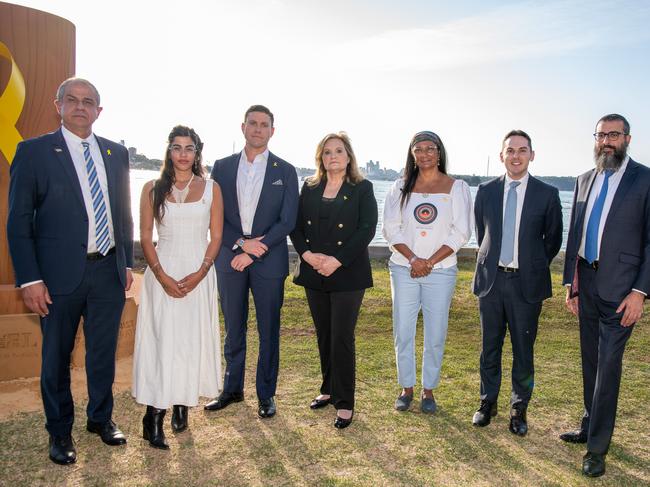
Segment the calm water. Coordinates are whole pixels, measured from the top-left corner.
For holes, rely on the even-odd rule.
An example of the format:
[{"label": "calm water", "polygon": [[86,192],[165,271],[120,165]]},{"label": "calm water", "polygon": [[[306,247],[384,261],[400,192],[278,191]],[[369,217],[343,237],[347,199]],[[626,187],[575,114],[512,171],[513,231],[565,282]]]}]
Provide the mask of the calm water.
[{"label": "calm water", "polygon": [[[139,241],[139,206],[140,194],[145,183],[150,180],[158,177],[158,171],[140,170],[131,170],[131,192],[135,232],[135,239]],[[390,188],[393,182],[389,181],[373,181],[374,190],[379,209],[379,220],[375,237],[372,243],[373,245],[384,246],[388,245],[381,234],[383,207],[386,195]],[[568,225],[572,201],[572,192],[568,191],[560,191],[560,197],[563,211],[564,231],[562,249],[565,249],[568,231]],[[472,247],[477,246],[474,234],[473,234],[467,246]],[[476,187],[471,187],[472,198],[474,197],[477,189]]]}]

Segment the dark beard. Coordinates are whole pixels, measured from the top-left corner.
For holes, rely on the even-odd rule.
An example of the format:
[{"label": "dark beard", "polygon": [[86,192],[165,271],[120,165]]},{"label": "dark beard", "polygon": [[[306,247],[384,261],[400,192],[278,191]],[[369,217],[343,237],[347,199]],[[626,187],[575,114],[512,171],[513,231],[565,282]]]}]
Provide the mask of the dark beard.
[{"label": "dark beard", "polygon": [[[598,172],[608,169],[616,171],[620,168],[627,154],[628,143],[624,143],[618,148],[611,146],[594,147],[594,158]],[[608,154],[603,151],[608,147],[615,150],[613,152]]]}]

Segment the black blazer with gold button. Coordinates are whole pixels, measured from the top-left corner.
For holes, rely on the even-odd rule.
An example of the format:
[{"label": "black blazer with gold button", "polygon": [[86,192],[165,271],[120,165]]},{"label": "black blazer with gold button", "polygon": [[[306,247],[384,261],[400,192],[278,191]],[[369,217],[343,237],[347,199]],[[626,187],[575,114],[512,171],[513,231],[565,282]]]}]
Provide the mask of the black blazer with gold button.
[{"label": "black blazer with gold button", "polygon": [[356,184],[344,182],[332,204],[330,217],[327,223],[326,239],[321,239],[320,219],[319,214],[323,204],[322,199],[326,181],[322,181],[319,185],[311,187],[306,183],[303,185],[300,196],[297,222],[294,230],[289,236],[299,256],[308,250],[314,253],[322,253],[336,258],[343,264],[331,276],[325,277],[319,274],[307,263],[300,259],[299,267],[294,275],[294,283],[308,288],[325,291],[348,291],[368,288],[373,285],[368,250],[368,246],[375,235],[378,216],[377,204],[374,195],[372,183],[366,179]]}]

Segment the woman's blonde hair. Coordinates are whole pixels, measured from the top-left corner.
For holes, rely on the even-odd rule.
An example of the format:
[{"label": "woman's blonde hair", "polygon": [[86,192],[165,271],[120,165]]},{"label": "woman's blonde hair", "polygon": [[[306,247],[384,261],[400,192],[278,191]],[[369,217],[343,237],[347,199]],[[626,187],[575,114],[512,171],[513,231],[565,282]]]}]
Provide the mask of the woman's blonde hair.
[{"label": "woman's blonde hair", "polygon": [[346,133],[342,132],[327,134],[319,143],[316,150],[315,159],[316,173],[307,179],[307,184],[311,187],[318,186],[322,181],[327,179],[326,171],[322,159],[322,157],[325,145],[329,140],[336,139],[340,140],[343,144],[349,158],[349,162],[346,169],[345,181],[351,184],[356,184],[362,181],[364,178],[358,167],[355,155],[351,145],[350,139]]}]

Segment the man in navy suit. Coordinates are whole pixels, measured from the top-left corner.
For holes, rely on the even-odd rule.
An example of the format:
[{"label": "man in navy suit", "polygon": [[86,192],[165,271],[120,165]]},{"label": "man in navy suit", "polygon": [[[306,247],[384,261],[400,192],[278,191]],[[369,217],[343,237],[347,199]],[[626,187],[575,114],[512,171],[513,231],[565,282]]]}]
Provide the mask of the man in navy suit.
[{"label": "man in navy suit", "polygon": [[535,155],[529,135],[520,130],[513,130],[504,137],[500,157],[505,166],[506,174],[479,186],[475,201],[475,219],[479,248],[473,290],[479,298],[482,344],[480,363],[480,385],[481,403],[472,420],[475,426],[487,426],[497,411],[497,400],[501,383],[501,356],[505,333],[509,330],[513,352],[512,385],[509,431],[522,437],[528,432],[527,407],[532,395],[534,383],[534,347],[543,300],[551,297],[550,263],[559,251],[562,241],[562,215],[558,189],[529,175],[528,167]]},{"label": "man in navy suit", "polygon": [[579,318],[582,367],[584,412],[580,428],[560,435],[561,440],[573,443],[587,443],[587,452],[583,459],[583,474],[594,477],[605,474],[605,459],[613,432],[622,371],[622,360],[626,344],[637,321],[641,318],[645,298],[650,291],[650,170],[629,157],[626,152],[631,139],[629,123],[622,115],[610,114],[601,118],[596,125],[594,155],[596,167],[578,177],[576,184],[567,246],[563,281],[567,289],[566,303],[569,310]]},{"label": "man in navy suit", "polygon": [[205,410],[218,410],[243,399],[246,346],[246,335],[250,289],[255,304],[259,343],[256,383],[259,417],[270,418],[276,413],[275,397],[279,362],[279,343],[280,313],[283,302],[284,282],[288,272],[288,257],[287,236],[295,226],[298,204],[298,185],[296,172],[293,166],[268,151],[268,143],[274,132],[274,118],[269,109],[261,105],[254,105],[247,110],[241,127],[246,143],[242,152],[215,162],[211,176],[221,187],[224,204],[224,224],[222,246],[215,262],[217,272],[219,296],[227,334],[224,345],[226,368],[223,393],[205,406]]},{"label": "man in navy suit", "polygon": [[112,420],[113,398],[112,394],[118,333],[125,295],[132,282],[131,268],[133,260],[133,227],[130,204],[128,152],[124,147],[93,134],[92,126],[102,110],[98,91],[89,81],[79,78],[72,78],[63,82],[58,89],[55,104],[63,125],[58,131],[19,143],[10,171],[9,206],[7,233],[17,284],[22,290],[23,299],[29,309],[40,315],[43,338],[42,353],[41,389],[50,440],[48,457],[57,464],[68,464],[76,462],[76,452],[71,434],[74,417],[74,406],[70,388],[70,360],[80,319],[83,315],[89,400],[87,408],[87,430],[99,435],[104,443],[111,445],[126,444],[125,437]]}]

